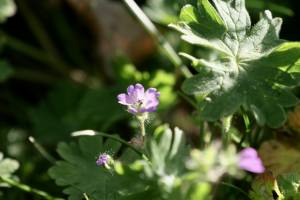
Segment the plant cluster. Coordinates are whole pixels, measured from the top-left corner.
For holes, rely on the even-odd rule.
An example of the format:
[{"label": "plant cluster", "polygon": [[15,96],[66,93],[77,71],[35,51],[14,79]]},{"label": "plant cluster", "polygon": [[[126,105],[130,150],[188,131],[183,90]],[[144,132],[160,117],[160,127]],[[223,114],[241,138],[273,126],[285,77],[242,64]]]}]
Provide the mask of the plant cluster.
[{"label": "plant cluster", "polygon": [[[300,200],[300,147],[298,143],[300,126],[299,102],[297,90],[300,84],[300,42],[291,42],[280,38],[282,19],[273,16],[270,10],[263,11],[258,22],[253,23],[247,10],[246,3],[253,9],[263,7],[261,2],[240,0],[148,0],[143,12],[133,0],[122,0],[128,7],[160,47],[160,58],[156,62],[157,66],[169,59],[170,67],[141,71],[123,56],[116,57],[113,63],[116,83],[113,87],[103,86],[92,78],[75,84],[70,80],[56,86],[43,102],[28,110],[29,122],[36,133],[44,132],[36,137],[29,137],[29,142],[52,164],[47,173],[63,193],[53,195],[23,183],[17,172],[23,162],[5,157],[0,151],[0,192],[0,197],[15,188],[41,198],[56,200],[66,198],[72,200],[210,200],[216,199],[237,200]],[[0,24],[16,13],[16,4],[11,0],[0,0]],[[5,83],[16,75],[15,67],[5,59],[0,59],[0,82]],[[273,11],[286,15],[293,15],[293,11],[284,6],[269,2]],[[22,45],[5,33],[0,32],[0,43],[3,36],[7,45],[12,44],[16,48]],[[161,34],[145,13],[154,21],[169,30],[165,37]],[[59,142],[56,150],[58,155],[53,156],[53,152],[48,153],[47,146]],[[22,138],[22,131],[10,130],[9,138]],[[6,152],[12,155],[21,155],[16,149],[23,149],[19,146]],[[46,58],[52,64],[64,64],[54,59],[53,55]],[[179,34],[181,41],[171,40]]]}]

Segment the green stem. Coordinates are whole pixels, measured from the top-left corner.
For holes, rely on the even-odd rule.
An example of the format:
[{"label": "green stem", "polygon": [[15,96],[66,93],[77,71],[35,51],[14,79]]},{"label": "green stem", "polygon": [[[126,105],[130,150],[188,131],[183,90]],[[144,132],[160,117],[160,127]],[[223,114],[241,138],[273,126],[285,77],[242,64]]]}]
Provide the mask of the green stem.
[{"label": "green stem", "polygon": [[26,22],[31,30],[33,34],[44,49],[52,56],[56,58],[60,57],[50,38],[43,25],[38,18],[34,15],[29,6],[28,6],[26,1],[22,0],[19,0],[17,1],[20,12],[24,17]]},{"label": "green stem", "polygon": [[146,138],[145,123],[145,118],[143,117],[139,118],[138,116],[139,124],[140,122],[140,127],[142,138],[142,142],[145,147],[146,144]]},{"label": "green stem", "polygon": [[202,149],[205,147],[205,123],[202,119],[200,122],[199,129],[199,148]]},{"label": "green stem", "polygon": [[40,72],[36,70],[32,70],[27,68],[25,69],[19,67],[15,69],[15,72],[13,76],[14,79],[36,83],[40,84],[51,85],[55,82],[59,81],[59,79],[57,76]]},{"label": "green stem", "polygon": [[0,34],[1,37],[4,37],[5,45],[6,45],[11,48],[33,59],[42,63],[44,63],[51,67],[58,72],[63,75],[65,75],[69,76],[69,72],[68,72],[67,68],[64,63],[63,63],[59,60],[55,59],[42,51],[39,49],[23,42],[23,41],[17,39],[1,31]]},{"label": "green stem", "polygon": [[157,29],[153,23],[151,21],[139,7],[135,2],[134,0],[123,0],[123,1],[130,10],[136,17],[140,22],[146,30],[155,40],[160,48],[165,54],[175,67],[180,69],[183,75],[187,78],[191,77],[192,75],[188,68],[184,65],[183,64],[181,59],[177,54],[170,44],[164,37]]},{"label": "green stem", "polygon": [[31,30],[33,34],[37,39],[40,44],[46,52],[47,56],[51,63],[51,67],[57,71],[67,76],[71,67],[67,65],[61,57],[55,46],[51,40],[51,39],[44,26],[37,16],[36,17],[30,8],[27,4],[26,1],[20,0],[17,2],[21,13],[22,13],[24,17],[26,22]]},{"label": "green stem", "polygon": [[94,130],[92,134],[90,133],[84,133],[84,131],[80,131],[72,133],[73,138],[74,137],[83,136],[91,136],[98,135],[112,139],[121,143],[130,148],[138,154],[143,157],[144,155],[144,153],[139,150],[132,145],[130,144],[126,141],[116,136],[100,132],[95,132]]},{"label": "green stem", "polygon": [[180,91],[177,92],[179,95],[180,96],[186,101],[193,107],[197,110],[199,109],[199,106],[197,105],[197,101],[196,103],[193,99],[190,98],[182,92]]},{"label": "green stem", "polygon": [[83,193],[83,195],[85,199],[86,200],[90,200],[86,193]]},{"label": "green stem", "polygon": [[21,41],[3,32],[0,32],[2,38],[3,36],[6,45],[36,60],[47,64],[51,63],[51,61],[47,54],[43,53],[43,51]]},{"label": "green stem", "polygon": [[246,197],[247,197],[247,199],[251,200],[251,199],[246,192],[241,189],[238,187],[232,184],[224,182],[219,182],[219,184],[227,186],[232,188],[238,191]]},{"label": "green stem", "polygon": [[145,119],[139,119],[140,125],[141,134],[144,138],[146,136],[145,125]]},{"label": "green stem", "polygon": [[51,200],[62,200],[64,199],[60,198],[53,197],[47,193],[43,191],[33,188],[25,184],[20,183],[12,179],[5,177],[1,177],[0,175],[0,182],[2,182],[26,192],[35,194],[44,198],[44,199]]},{"label": "green stem", "polygon": [[230,139],[229,131],[231,126],[232,116],[231,114],[230,116],[226,117],[225,116],[222,120],[222,136],[223,144],[225,148],[227,147],[229,143],[231,138]]},{"label": "green stem", "polygon": [[54,157],[49,154],[44,147],[37,142],[34,137],[30,136],[28,139],[45,159],[47,159],[50,163],[55,164],[55,160],[56,161]]}]

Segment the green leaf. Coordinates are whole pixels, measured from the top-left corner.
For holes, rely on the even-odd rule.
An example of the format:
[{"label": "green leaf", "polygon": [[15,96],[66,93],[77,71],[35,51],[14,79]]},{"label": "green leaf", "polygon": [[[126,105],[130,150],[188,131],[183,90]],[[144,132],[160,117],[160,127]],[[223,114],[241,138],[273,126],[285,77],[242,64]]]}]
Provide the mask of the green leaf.
[{"label": "green leaf", "polygon": [[121,195],[116,191],[119,191],[123,182],[119,181],[119,177],[113,174],[105,168],[97,166],[95,162],[99,153],[108,152],[114,157],[117,155],[120,149],[121,145],[120,143],[110,139],[105,140],[100,136],[87,136],[79,138],[78,143],[73,142],[68,144],[64,143],[60,143],[57,150],[59,154],[65,161],[58,161],[49,171],[49,175],[55,180],[57,185],[65,187],[64,193],[69,195],[69,200],[82,199],[84,192],[92,199],[102,199],[109,200],[118,199]]},{"label": "green leaf", "polygon": [[280,190],[282,193],[284,197],[284,199],[292,200],[296,200],[300,199],[300,175],[297,173],[290,173],[288,174],[282,175],[278,177],[278,183]]},{"label": "green leaf", "polygon": [[281,175],[275,179],[275,177],[268,173],[261,175],[257,178],[256,178],[252,184],[252,191],[250,192],[250,196],[252,200],[274,200],[272,199],[281,200],[296,200],[300,199],[300,177],[299,173],[295,173],[291,172],[290,173],[282,175]]},{"label": "green leaf", "polygon": [[251,110],[258,121],[261,125],[266,124],[271,127],[278,127],[282,125],[286,119],[285,107],[296,105],[299,101],[289,90],[299,84],[299,76],[291,72],[299,72],[300,46],[300,42],[285,42],[279,38],[279,33],[282,21],[280,18],[273,18],[270,11],[266,11],[261,15],[261,19],[252,27],[250,18],[245,6],[245,0],[233,0],[229,1],[219,0],[213,0],[213,5],[207,0],[198,0],[198,6],[187,5],[182,8],[179,23],[169,25],[178,31],[182,34],[182,39],[192,44],[206,48],[211,53],[216,55],[215,58],[209,60],[194,57],[183,53],[182,55],[191,60],[193,65],[198,73],[184,82],[182,89],[188,94],[192,94],[206,97],[200,114],[203,119],[213,121],[231,115],[238,110],[240,106],[244,106],[246,109]]},{"label": "green leaf", "polygon": [[153,140],[151,142],[151,157],[150,159],[152,163],[152,168],[154,172],[159,175],[171,175],[171,174],[175,176],[180,173],[184,169],[184,165],[182,161],[187,153],[187,148],[186,148],[182,130],[176,127],[173,133],[170,128],[165,129],[159,141]]},{"label": "green leaf", "polygon": [[212,199],[208,196],[210,196],[211,190],[211,185],[208,183],[197,183],[196,185],[191,188],[189,192],[190,194],[188,199],[191,200],[207,200]]},{"label": "green leaf", "polygon": [[151,19],[157,23],[164,25],[175,22],[178,20],[178,14],[180,11],[180,9],[184,4],[189,3],[194,3],[198,0],[148,0],[144,9],[146,13]]},{"label": "green leaf", "polygon": [[0,0],[0,23],[1,23],[5,22],[7,18],[13,16],[16,12],[16,5],[13,0]]},{"label": "green leaf", "polygon": [[35,135],[38,140],[44,143],[49,143],[64,140],[69,137],[71,132],[82,129],[95,129],[104,131],[112,125],[116,121],[126,116],[128,114],[117,104],[116,96],[120,91],[117,87],[111,88],[90,89],[76,85],[72,85],[64,83],[60,85],[48,94],[47,98],[42,101],[38,106],[31,110],[30,115],[31,119],[36,135]]},{"label": "green leaf", "polygon": [[[0,151],[0,177],[7,178],[16,178],[13,174],[19,167],[19,162],[13,159],[8,158],[4,158],[2,153]],[[0,187],[8,187],[8,185],[6,184],[2,184],[0,181]]]},{"label": "green leaf", "polygon": [[0,60],[0,83],[5,81],[11,77],[13,75],[14,71],[12,67],[9,63],[4,60]]},{"label": "green leaf", "polygon": [[69,195],[69,199],[82,199],[82,194],[85,193],[92,199],[118,200],[138,200],[142,199],[149,200],[176,199],[181,200],[186,199],[181,196],[179,184],[180,175],[183,173],[184,164],[183,159],[187,152],[182,131],[177,128],[173,132],[166,126],[162,134],[150,140],[149,159],[141,159],[137,160],[137,153],[134,160],[130,163],[126,162],[127,157],[132,157],[133,151],[130,149],[123,149],[120,157],[115,162],[114,168],[117,174],[112,174],[106,169],[95,165],[96,157],[102,152],[108,151],[114,153],[113,157],[116,159],[116,155],[120,155],[119,151],[121,146],[120,143],[110,139],[105,140],[99,136],[88,136],[81,137],[77,143],[60,143],[57,150],[59,154],[64,160],[56,163],[49,171],[50,176],[55,180],[57,185],[65,187],[64,192]]},{"label": "green leaf", "polygon": [[149,149],[150,155],[148,156],[149,160],[138,160],[128,166],[120,164],[117,168],[118,173],[122,177],[121,181],[133,183],[126,189],[127,196],[123,196],[125,200],[131,199],[160,200],[164,199],[168,200],[175,199],[181,200],[185,199],[180,183],[181,176],[185,172],[183,160],[187,154],[188,149],[186,146],[183,133],[180,129],[176,128],[173,131],[165,125],[164,130],[160,132],[162,130],[157,131],[153,138],[151,140]]},{"label": "green leaf", "polygon": [[278,200],[282,200],[284,199],[279,189],[277,181],[273,175],[269,173],[264,173],[256,178],[253,182],[252,185],[252,190],[250,193],[250,198],[253,200],[271,200],[275,199]]}]

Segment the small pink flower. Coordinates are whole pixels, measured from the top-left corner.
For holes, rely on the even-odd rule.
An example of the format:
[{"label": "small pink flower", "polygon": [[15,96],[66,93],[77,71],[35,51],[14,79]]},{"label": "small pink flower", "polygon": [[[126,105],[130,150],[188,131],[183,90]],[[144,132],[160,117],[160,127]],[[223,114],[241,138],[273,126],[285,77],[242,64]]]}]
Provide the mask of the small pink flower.
[{"label": "small pink flower", "polygon": [[100,154],[96,162],[96,163],[98,166],[102,166],[107,164],[109,160],[109,155],[105,153],[101,153],[103,154]]},{"label": "small pink flower", "polygon": [[239,166],[240,168],[253,173],[262,173],[266,170],[265,169],[261,160],[258,155],[256,150],[253,148],[244,148],[239,154]]},{"label": "small pink flower", "polygon": [[159,103],[159,99],[157,98],[161,95],[160,94],[155,88],[150,88],[145,91],[143,86],[138,83],[134,85],[130,85],[127,89],[127,94],[125,93],[120,94],[117,96],[118,102],[119,103],[126,106],[127,106],[128,113],[129,112],[136,115],[148,112],[155,112]]}]

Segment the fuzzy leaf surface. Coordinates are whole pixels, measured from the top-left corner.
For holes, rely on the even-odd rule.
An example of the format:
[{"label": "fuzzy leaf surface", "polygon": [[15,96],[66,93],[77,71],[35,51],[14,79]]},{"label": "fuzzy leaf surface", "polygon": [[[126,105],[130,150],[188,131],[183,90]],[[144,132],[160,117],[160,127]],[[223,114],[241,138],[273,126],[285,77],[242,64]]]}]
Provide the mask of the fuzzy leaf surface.
[{"label": "fuzzy leaf surface", "polygon": [[193,65],[198,73],[184,82],[182,89],[188,94],[192,94],[206,97],[204,102],[201,103],[202,107],[201,117],[206,120],[213,121],[230,115],[237,111],[241,105],[252,111],[258,123],[262,125],[266,124],[271,127],[278,127],[282,125],[286,119],[286,114],[283,108],[297,104],[298,100],[289,89],[300,84],[298,78],[300,51],[300,42],[285,42],[278,37],[282,22],[281,18],[273,18],[270,11],[265,11],[258,22],[252,26],[249,15],[246,9],[244,0],[213,0],[213,5],[207,0],[198,0],[198,6],[187,5],[182,8],[179,23],[169,25],[178,31],[182,34],[182,39],[189,43],[205,48],[212,54],[217,55],[208,60],[194,57],[190,55],[182,53],[182,55],[191,60]]},{"label": "fuzzy leaf surface", "polygon": [[55,180],[57,185],[65,187],[63,192],[68,195],[69,195],[68,200],[81,200],[85,192],[91,199],[110,200],[120,199],[121,195],[116,191],[119,191],[121,187],[122,181],[119,181],[118,177],[105,168],[97,166],[95,162],[99,153],[108,152],[113,155],[117,154],[121,147],[121,144],[111,139],[104,140],[101,136],[84,136],[79,139],[77,143],[60,143],[57,150],[59,154],[64,160],[56,162],[58,163],[49,170],[49,175]]}]

